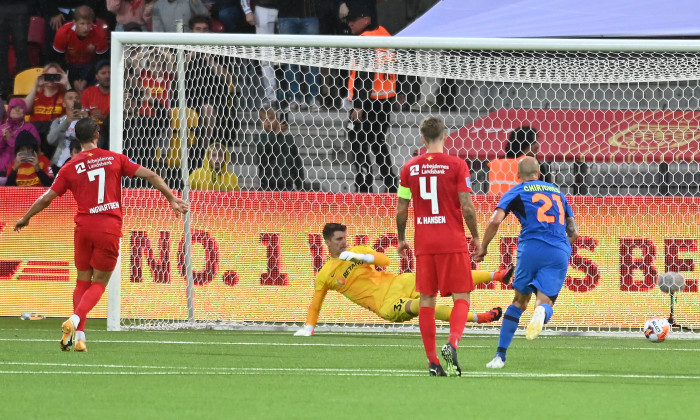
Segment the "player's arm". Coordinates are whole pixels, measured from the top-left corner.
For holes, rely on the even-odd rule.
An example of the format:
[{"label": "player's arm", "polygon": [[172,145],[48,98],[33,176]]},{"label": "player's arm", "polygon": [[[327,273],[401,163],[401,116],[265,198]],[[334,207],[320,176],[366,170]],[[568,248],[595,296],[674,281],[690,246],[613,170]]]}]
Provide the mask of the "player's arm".
[{"label": "player's arm", "polygon": [[459,192],[458,196],[460,203],[463,217],[471,234],[472,240],[472,245],[476,248],[475,255],[480,254],[482,245],[479,238],[480,236],[478,230],[476,212],[473,202],[471,192]]},{"label": "player's arm", "polygon": [[578,228],[575,222],[574,217],[566,217],[566,234],[569,241],[572,246],[579,236]]},{"label": "player's arm", "polygon": [[30,219],[50,205],[51,203],[58,195],[56,192],[49,188],[46,192],[35,201],[27,212],[16,224],[14,228],[15,231],[18,232],[29,224]]},{"label": "player's arm", "polygon": [[[399,189],[399,195],[397,207],[396,221],[397,229],[398,245],[397,250],[400,255],[404,255],[409,248],[409,246],[405,238],[405,233],[408,216],[408,210],[410,202],[410,189],[400,186]],[[408,190],[407,193],[409,198],[404,198],[406,197],[401,195],[407,192],[401,190]]]},{"label": "player's arm", "polygon": [[388,267],[391,263],[391,261],[389,257],[385,254],[380,252],[374,251],[370,251],[369,254],[373,256],[374,260],[373,264],[377,266]]},{"label": "player's arm", "polygon": [[487,226],[484,233],[484,238],[483,238],[481,251],[476,253],[473,259],[478,262],[483,261],[484,257],[486,256],[488,247],[492,239],[493,239],[506,215],[505,211],[501,208],[497,208],[491,217]]},{"label": "player's arm", "polygon": [[294,334],[296,336],[309,336],[313,335],[316,324],[320,314],[321,307],[327,293],[327,289],[324,287],[323,289],[315,291],[313,297],[311,304],[310,304],[305,325]]},{"label": "player's arm", "polygon": [[169,188],[163,179],[156,173],[144,167],[139,167],[134,174],[134,175],[146,180],[163,194],[170,203],[174,211],[185,214],[189,211],[189,203],[179,198],[177,198]]}]

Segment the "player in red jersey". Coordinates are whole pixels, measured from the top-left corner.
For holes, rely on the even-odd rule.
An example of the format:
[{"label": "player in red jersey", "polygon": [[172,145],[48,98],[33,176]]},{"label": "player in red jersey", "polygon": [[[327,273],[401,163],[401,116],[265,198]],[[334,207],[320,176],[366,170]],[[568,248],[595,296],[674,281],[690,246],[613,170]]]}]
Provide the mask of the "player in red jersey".
[{"label": "player in red jersey", "polygon": [[74,254],[77,277],[73,298],[74,314],[62,324],[63,335],[60,345],[62,350],[69,352],[75,338],[75,351],[87,351],[84,329],[86,316],[100,300],[117,262],[122,223],[121,194],[121,176],[136,176],[146,179],[168,199],[174,211],[185,214],[189,209],[189,204],[175,196],[160,176],[150,170],[140,166],[121,154],[97,148],[99,136],[99,125],[91,118],[83,118],[76,123],[75,134],[83,150],[61,168],[52,187],[34,202],[28,211],[16,224],[14,230],[19,231],[28,225],[31,218],[50,205],[55,198],[63,195],[68,189],[72,192],[77,204],[76,225],[74,235]]},{"label": "player in red jersey", "polygon": [[[398,251],[403,256],[409,247],[405,235],[409,204],[413,198],[415,221],[415,253],[417,261],[416,289],[420,294],[419,327],[429,364],[429,373],[434,376],[461,376],[456,350],[464,329],[470,305],[470,293],[474,288],[471,272],[471,262],[462,219],[466,222],[472,236],[472,245],[479,252],[481,247],[476,219],[476,213],[471,196],[472,192],[468,165],[462,160],[444,153],[445,129],[442,119],[428,116],[420,125],[421,139],[427,150],[426,154],[412,158],[402,167],[397,207]],[[448,343],[443,346],[441,352],[446,363],[447,373],[443,369],[437,356],[435,312],[437,291],[443,296],[452,296],[454,305],[450,320],[450,331]]]}]

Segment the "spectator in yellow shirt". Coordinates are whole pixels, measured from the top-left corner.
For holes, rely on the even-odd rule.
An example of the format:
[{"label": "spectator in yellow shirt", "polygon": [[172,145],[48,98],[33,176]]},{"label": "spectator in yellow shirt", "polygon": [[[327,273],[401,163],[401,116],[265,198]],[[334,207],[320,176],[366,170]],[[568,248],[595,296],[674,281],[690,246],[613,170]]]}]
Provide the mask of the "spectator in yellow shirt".
[{"label": "spectator in yellow shirt", "polygon": [[240,190],[237,176],[227,168],[230,160],[230,153],[222,144],[217,142],[212,144],[207,148],[202,167],[191,172],[189,178],[189,183],[191,190],[236,191]]}]

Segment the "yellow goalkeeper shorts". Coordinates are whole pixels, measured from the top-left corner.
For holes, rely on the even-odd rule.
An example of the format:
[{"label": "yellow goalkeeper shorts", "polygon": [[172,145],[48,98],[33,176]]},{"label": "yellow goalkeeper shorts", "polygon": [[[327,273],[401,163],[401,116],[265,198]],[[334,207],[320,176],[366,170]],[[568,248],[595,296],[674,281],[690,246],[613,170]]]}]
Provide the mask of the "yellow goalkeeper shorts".
[{"label": "yellow goalkeeper shorts", "polygon": [[420,295],[415,289],[415,273],[405,273],[395,277],[392,281],[388,289],[384,299],[378,311],[378,315],[385,320],[393,322],[404,322],[411,319],[416,316],[406,312],[405,305],[410,300],[419,299]]}]

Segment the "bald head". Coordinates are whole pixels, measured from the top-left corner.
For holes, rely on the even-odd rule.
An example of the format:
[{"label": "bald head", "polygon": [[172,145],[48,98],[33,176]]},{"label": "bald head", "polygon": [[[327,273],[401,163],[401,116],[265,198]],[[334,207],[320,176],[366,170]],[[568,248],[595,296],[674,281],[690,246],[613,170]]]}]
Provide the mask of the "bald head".
[{"label": "bald head", "polygon": [[535,180],[539,179],[540,172],[539,165],[538,161],[532,157],[528,156],[521,159],[518,164],[518,175],[521,181],[522,182]]}]

